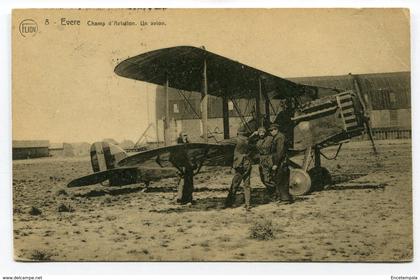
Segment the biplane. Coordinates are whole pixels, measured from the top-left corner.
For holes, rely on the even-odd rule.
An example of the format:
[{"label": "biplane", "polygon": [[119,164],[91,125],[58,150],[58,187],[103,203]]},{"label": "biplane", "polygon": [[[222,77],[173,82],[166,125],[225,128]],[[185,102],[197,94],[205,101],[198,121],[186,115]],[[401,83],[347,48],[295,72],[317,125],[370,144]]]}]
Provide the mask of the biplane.
[{"label": "biplane", "polygon": [[[93,143],[91,150],[92,165],[94,173],[72,181],[68,186],[73,187],[101,183],[107,180],[110,185],[121,185],[158,180],[165,177],[182,176],[182,167],[176,163],[177,153],[186,153],[196,167],[195,174],[199,173],[203,166],[231,166],[235,144],[229,134],[229,116],[228,101],[236,99],[255,99],[255,118],[242,124],[251,133],[261,126],[267,126],[273,122],[279,124],[289,140],[289,155],[304,154],[302,163],[291,160],[290,185],[290,194],[295,195],[304,195],[327,184],[332,178],[327,169],[321,166],[321,156],[328,158],[321,152],[324,147],[337,146],[337,156],[343,144],[353,137],[362,136],[365,132],[369,135],[374,151],[376,151],[369,123],[367,99],[358,89],[354,91],[311,86],[296,83],[197,47],[185,46],[177,46],[148,52],[124,60],[115,67],[114,72],[123,77],[163,86],[167,96],[169,87],[185,91],[201,93],[201,118],[203,143],[169,145],[169,141],[165,138],[167,146],[146,151],[130,156],[116,146],[103,142]],[[222,99],[224,141],[216,144],[208,143],[207,105],[208,95],[218,96]],[[284,109],[273,117],[271,100],[283,100]],[[169,105],[167,102],[164,123],[165,133],[169,126]],[[266,186],[273,183],[262,181]],[[257,155],[254,162],[258,162]]]}]

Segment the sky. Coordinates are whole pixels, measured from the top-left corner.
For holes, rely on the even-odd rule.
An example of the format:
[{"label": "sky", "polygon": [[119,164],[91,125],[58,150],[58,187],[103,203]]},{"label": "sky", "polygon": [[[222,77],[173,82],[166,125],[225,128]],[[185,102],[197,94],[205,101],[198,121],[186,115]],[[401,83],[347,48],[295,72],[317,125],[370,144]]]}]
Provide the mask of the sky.
[{"label": "sky", "polygon": [[[386,72],[410,71],[410,20],[408,10],[396,9],[320,9],[196,10],[125,10],[15,10],[13,14],[12,41],[12,83],[13,139],[18,140],[48,139],[52,142],[90,142],[107,138],[137,140],[150,122],[154,122],[154,99],[155,85],[119,77],[112,71],[119,61],[152,50],[179,45],[204,46],[208,50],[281,77],[296,77]],[[23,37],[19,31],[19,24],[26,19],[32,19],[38,24],[38,32],[33,36]],[[137,26],[115,25],[115,21],[135,21]],[[88,22],[104,22],[106,26],[88,26]],[[166,25],[150,26],[152,21],[163,21]],[[148,26],[140,26],[140,21],[148,22]]]}]

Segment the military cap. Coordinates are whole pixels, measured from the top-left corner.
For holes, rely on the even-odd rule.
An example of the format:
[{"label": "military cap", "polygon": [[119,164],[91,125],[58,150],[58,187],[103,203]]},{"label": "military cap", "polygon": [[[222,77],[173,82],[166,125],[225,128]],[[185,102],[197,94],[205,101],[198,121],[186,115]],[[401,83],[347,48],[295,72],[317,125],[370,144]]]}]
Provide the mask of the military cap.
[{"label": "military cap", "polygon": [[270,125],[269,130],[275,129],[279,130],[279,125],[275,123],[274,123]]},{"label": "military cap", "polygon": [[265,127],[261,126],[263,127],[259,127],[258,130],[259,133],[261,131],[266,132],[267,131]]}]

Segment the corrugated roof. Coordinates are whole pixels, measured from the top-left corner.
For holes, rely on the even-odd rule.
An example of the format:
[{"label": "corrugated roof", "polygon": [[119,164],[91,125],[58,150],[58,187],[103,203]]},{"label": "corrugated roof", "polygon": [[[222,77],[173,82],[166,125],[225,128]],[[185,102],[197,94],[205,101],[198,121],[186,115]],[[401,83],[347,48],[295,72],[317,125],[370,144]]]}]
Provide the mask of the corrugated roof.
[{"label": "corrugated roof", "polygon": [[411,108],[411,93],[410,72],[392,72],[390,73],[381,73],[349,75],[312,77],[305,77],[289,78],[289,80],[299,83],[313,86],[334,88],[342,90],[355,90],[354,85],[354,81],[356,80],[362,93],[366,93],[369,97],[373,109],[406,109]]},{"label": "corrugated roof", "polygon": [[[411,99],[410,72],[393,72],[391,73],[382,73],[332,76],[304,77],[290,78],[290,80],[300,83],[318,87],[318,93],[320,97],[332,94],[330,90],[323,90],[323,87],[334,88],[341,90],[355,90],[353,86],[355,78],[362,92],[367,94],[373,110],[386,110],[407,109],[411,108]],[[185,119],[198,118],[191,108],[190,103],[196,112],[200,113],[200,104],[201,94],[192,92],[185,92],[181,95],[177,89],[169,88],[169,95],[170,115],[176,119]],[[209,100],[209,109],[208,113],[210,118],[222,117],[222,101],[216,97],[210,95]],[[163,118],[165,113],[164,89],[158,86],[156,90],[157,94],[156,103],[157,118]],[[237,103],[242,114],[249,115],[249,110],[253,105],[244,100],[238,99]],[[279,104],[276,100],[272,100],[271,102],[275,108],[276,112]],[[174,103],[178,104],[178,113],[174,113]],[[230,116],[239,116],[235,110],[230,112]],[[188,100],[188,102],[184,101],[183,94]]]},{"label": "corrugated roof", "polygon": [[13,140],[12,144],[12,148],[36,148],[45,147],[49,147],[49,140]]},{"label": "corrugated roof", "polygon": [[341,89],[345,90],[353,88],[352,80],[354,76],[359,79],[359,83],[363,83],[365,81],[371,82],[373,87],[377,88],[381,87],[385,87],[402,88],[410,87],[410,72],[392,72],[388,73],[381,73],[359,74],[353,75],[353,74],[333,76],[302,77],[288,78],[290,80],[294,82],[300,83],[313,86],[334,88]]},{"label": "corrugated roof", "polygon": [[351,74],[347,75],[327,76],[307,77],[303,77],[287,78],[290,80],[295,82],[314,86],[334,88],[345,90],[353,89],[353,77],[357,78],[359,83],[361,84],[362,90],[365,89],[386,87],[387,88],[393,88],[397,90],[409,88],[410,86],[410,72],[391,72],[389,73],[381,73],[359,74],[355,75]]}]

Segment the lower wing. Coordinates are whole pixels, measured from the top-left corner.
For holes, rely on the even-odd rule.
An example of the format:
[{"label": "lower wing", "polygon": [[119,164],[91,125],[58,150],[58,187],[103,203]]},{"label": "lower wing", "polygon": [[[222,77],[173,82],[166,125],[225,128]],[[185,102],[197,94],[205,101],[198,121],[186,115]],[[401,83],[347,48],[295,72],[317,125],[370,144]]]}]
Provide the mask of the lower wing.
[{"label": "lower wing", "polygon": [[178,164],[183,165],[182,161],[187,160],[196,165],[213,166],[231,166],[233,159],[233,153],[235,145],[230,143],[222,144],[189,143],[188,143],[186,144],[179,144],[155,149],[139,153],[128,157],[118,162],[118,165],[127,167],[132,166],[150,165],[157,164],[161,167],[172,167]]},{"label": "lower wing", "polygon": [[146,167],[122,167],[93,173],[89,175],[81,177],[71,181],[67,186],[70,187],[78,187],[97,184],[109,180],[109,186],[120,186],[138,183],[143,182],[148,182],[165,178],[173,177],[177,176],[177,170],[174,168]]}]

